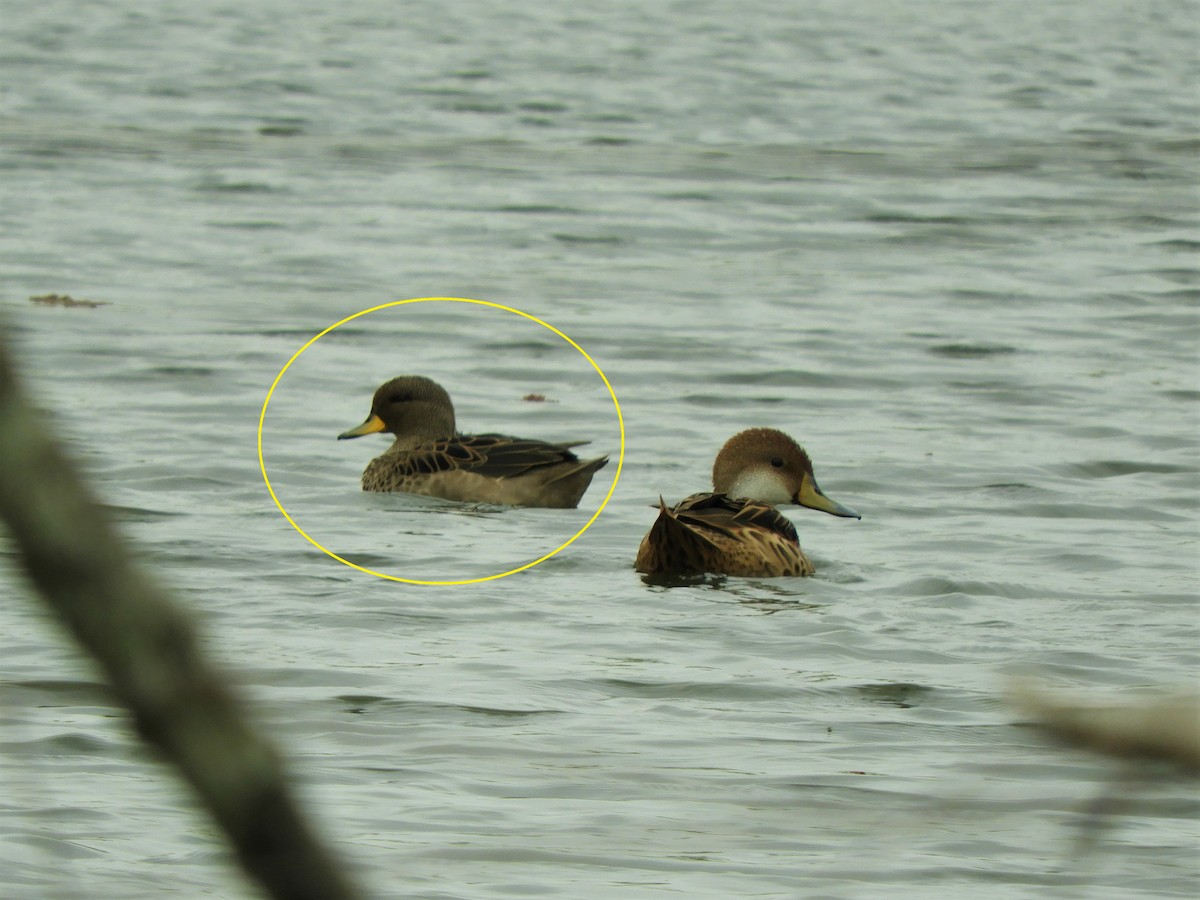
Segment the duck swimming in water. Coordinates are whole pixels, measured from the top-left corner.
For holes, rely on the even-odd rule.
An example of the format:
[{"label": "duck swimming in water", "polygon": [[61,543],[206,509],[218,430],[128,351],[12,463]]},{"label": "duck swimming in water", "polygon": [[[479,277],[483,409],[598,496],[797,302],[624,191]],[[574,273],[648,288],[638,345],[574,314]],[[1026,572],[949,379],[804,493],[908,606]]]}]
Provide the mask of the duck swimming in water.
[{"label": "duck swimming in water", "polygon": [[362,424],[337,436],[341,440],[384,431],[396,436],[391,448],[368,464],[361,479],[364,491],[413,493],[455,500],[530,507],[575,508],[590,484],[594,473],[608,462],[607,456],[581,460],[569,449],[588,442],[553,443],[494,434],[468,435],[457,434],[454,407],[447,392],[430,378],[413,375],[396,377],[375,390],[369,417]]},{"label": "duck swimming in water", "polygon": [[642,540],[634,568],[645,574],[686,575],[709,573],[757,577],[813,575],[814,567],[802,551],[794,524],[774,507],[779,503],[792,503],[844,517],[862,518],[859,514],[827,497],[818,487],[808,454],[790,437],[777,429],[757,428],[740,432],[728,440],[717,455],[713,470],[714,492],[693,494],[671,508],[660,498],[658,519]]}]

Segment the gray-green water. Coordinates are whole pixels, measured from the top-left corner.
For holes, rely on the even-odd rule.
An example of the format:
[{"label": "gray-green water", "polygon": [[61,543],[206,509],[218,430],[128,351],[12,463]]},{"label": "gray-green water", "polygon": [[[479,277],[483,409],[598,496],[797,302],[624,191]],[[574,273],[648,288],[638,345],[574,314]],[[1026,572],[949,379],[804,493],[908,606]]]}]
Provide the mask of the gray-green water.
[{"label": "gray-green water", "polygon": [[[1196,3],[618,3],[587,10],[538,4],[44,3],[6,10],[0,35],[3,319],[30,383],[143,557],[203,620],[211,653],[232,671],[281,743],[326,832],[379,897],[1193,897],[1200,802],[1192,784],[1142,784],[1086,853],[1076,845],[1089,803],[1115,788],[1112,764],[1047,745],[1001,702],[1004,674],[1029,671],[1118,702],[1146,685],[1194,682],[1198,653],[1199,428]],[[279,368],[316,332],[361,308],[423,295],[472,297],[523,309],[578,340],[610,377],[625,414],[627,458],[614,498],[586,535],[537,569],[485,584],[435,589],[381,581],[338,564],[305,542],[278,513],[259,476],[255,439],[261,403]],[[314,537],[370,567],[407,577],[479,576],[515,566],[567,539],[594,511],[615,474],[619,437],[608,392],[587,363],[553,334],[513,315],[466,305],[418,304],[372,313],[323,339],[284,377],[268,415],[263,448],[281,500]],[[142,752],[89,670],[31,602],[7,564],[1,566],[3,895],[17,897],[250,896],[184,791]],[[427,373],[450,388],[464,427],[591,441],[614,458],[577,511],[476,509],[358,492],[358,472],[383,441],[334,442],[334,434],[362,420],[374,386],[399,372]],[[807,445],[825,491],[863,513],[861,523],[792,510],[816,578],[646,586],[630,566],[655,501],[706,488],[713,453],[736,429],[779,426]],[[51,291],[111,303],[95,310],[35,308],[26,298]]]}]

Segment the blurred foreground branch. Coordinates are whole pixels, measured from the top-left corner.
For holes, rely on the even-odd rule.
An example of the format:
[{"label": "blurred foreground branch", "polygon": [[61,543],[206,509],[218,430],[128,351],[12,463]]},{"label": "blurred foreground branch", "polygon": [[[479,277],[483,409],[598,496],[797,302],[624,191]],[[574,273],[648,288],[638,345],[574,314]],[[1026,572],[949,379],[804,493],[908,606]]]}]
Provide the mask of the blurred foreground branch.
[{"label": "blurred foreground branch", "polygon": [[1089,704],[1077,697],[1058,693],[1028,678],[1012,681],[1009,687],[1009,701],[1017,708],[1034,719],[1043,730],[1068,743],[1127,760],[1160,761],[1176,765],[1192,775],[1200,774],[1200,694],[1193,692],[1164,693],[1141,698],[1140,702],[1115,705]]},{"label": "blurred foreground branch", "polygon": [[73,466],[43,427],[44,416],[35,412],[21,392],[12,363],[0,343],[0,519],[6,523],[25,570],[42,597],[102,667],[120,700],[131,710],[140,734],[178,768],[231,841],[245,870],[273,897],[320,900],[357,897],[357,892],[302,817],[288,787],[276,752],[247,722],[232,693],[202,655],[192,626],[162,589],[137,568]]}]

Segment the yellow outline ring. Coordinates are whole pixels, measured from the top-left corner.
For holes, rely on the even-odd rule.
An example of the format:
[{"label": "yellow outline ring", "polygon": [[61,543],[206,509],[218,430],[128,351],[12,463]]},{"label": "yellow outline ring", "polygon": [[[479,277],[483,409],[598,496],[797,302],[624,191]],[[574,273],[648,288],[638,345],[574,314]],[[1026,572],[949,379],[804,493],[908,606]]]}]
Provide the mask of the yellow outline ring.
[{"label": "yellow outline ring", "polygon": [[[582,347],[561,331],[543,320],[517,309],[492,302],[465,298],[441,297],[426,297],[390,302],[357,312],[329,326],[317,334],[296,351],[276,376],[264,400],[258,421],[257,442],[258,458],[264,481],[273,500],[285,519],[307,540],[324,553],[347,566],[383,579],[410,584],[443,586],[473,584],[499,579],[537,566],[566,548],[586,532],[600,515],[613,495],[621,474],[625,451],[625,428],[619,401],[613,388],[603,370]],[[409,579],[378,572],[353,563],[320,544],[301,528],[282,505],[269,479],[263,454],[263,429],[270,400],[281,379],[295,361],[320,338],[349,322],[367,314],[390,307],[423,302],[443,302],[466,303],[495,308],[515,314],[538,324],[559,336],[583,356],[599,374],[612,399],[620,430],[620,449],[615,476],[605,498],[593,515],[572,537],[552,551],[529,563],[501,573],[467,580],[427,580]]]}]

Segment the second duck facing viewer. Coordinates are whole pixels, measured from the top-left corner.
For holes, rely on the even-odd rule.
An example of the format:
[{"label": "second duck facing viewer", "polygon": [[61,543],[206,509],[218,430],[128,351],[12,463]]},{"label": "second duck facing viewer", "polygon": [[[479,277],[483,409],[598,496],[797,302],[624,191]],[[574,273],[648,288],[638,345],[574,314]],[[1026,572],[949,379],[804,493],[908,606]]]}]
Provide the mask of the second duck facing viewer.
[{"label": "second duck facing viewer", "polygon": [[370,415],[361,425],[337,436],[341,440],[384,431],[396,436],[391,448],[368,464],[361,479],[364,491],[417,493],[452,500],[532,507],[575,508],[591,482],[594,473],[609,461],[606,456],[582,460],[568,449],[588,442],[553,443],[494,434],[458,435],[453,405],[447,392],[435,382],[423,376],[398,376],[379,387],[374,394]]},{"label": "second duck facing viewer", "polygon": [[790,520],[774,508],[778,503],[793,503],[843,517],[862,518],[859,514],[829,498],[818,488],[809,456],[791,437],[776,429],[756,428],[740,432],[728,440],[717,455],[712,472],[714,492],[693,494],[670,508],[660,499],[659,517],[643,539],[634,565],[638,572],[655,575],[694,575],[708,573],[755,577],[812,575],[815,569],[801,549],[796,529]]}]

